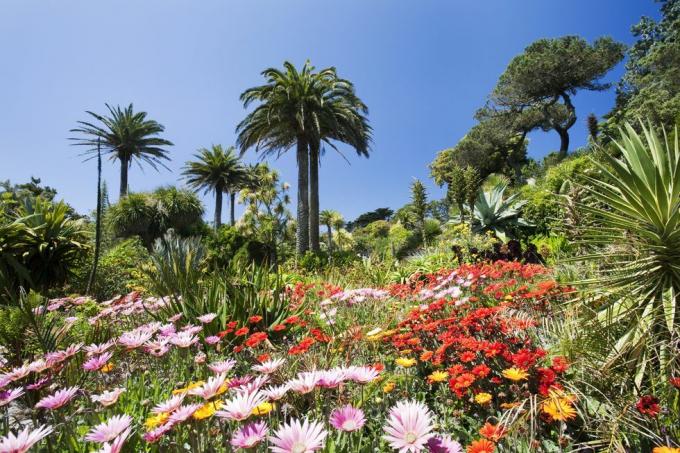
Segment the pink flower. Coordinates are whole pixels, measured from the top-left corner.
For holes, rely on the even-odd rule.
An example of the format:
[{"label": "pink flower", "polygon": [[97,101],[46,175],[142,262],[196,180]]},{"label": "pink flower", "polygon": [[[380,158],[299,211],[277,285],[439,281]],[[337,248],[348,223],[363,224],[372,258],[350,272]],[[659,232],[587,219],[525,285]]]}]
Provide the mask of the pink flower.
[{"label": "pink flower", "polygon": [[170,336],[176,332],[176,328],[174,324],[170,323],[163,325],[159,328],[159,334],[162,336]]},{"label": "pink flower", "polygon": [[317,386],[325,388],[333,388],[337,387],[344,381],[345,377],[345,372],[341,369],[330,369],[332,370],[321,371],[319,374],[319,380]]},{"label": "pink flower", "polygon": [[330,416],[330,424],[336,429],[343,431],[350,432],[358,430],[362,428],[366,422],[365,416],[363,411],[350,405],[347,405],[343,407],[335,409]]},{"label": "pink flower", "polygon": [[231,420],[241,421],[247,419],[255,408],[262,403],[266,401],[266,399],[262,393],[257,391],[252,393],[240,392],[235,395],[231,400],[225,402],[225,403],[222,409],[214,414],[219,417]]},{"label": "pink flower", "polygon": [[89,433],[85,436],[85,440],[100,443],[108,442],[114,439],[130,427],[133,418],[128,415],[115,415],[104,422],[91,429]]},{"label": "pink flower", "polygon": [[317,422],[310,422],[305,419],[302,424],[298,419],[294,419],[288,423],[281,426],[269,440],[274,445],[269,448],[273,453],[307,453],[323,449],[328,432],[323,429],[323,425]]},{"label": "pink flower", "polygon": [[463,453],[463,450],[461,444],[451,439],[451,437],[447,435],[443,435],[430,438],[427,444],[430,453]]},{"label": "pink flower", "polygon": [[386,426],[383,428],[386,433],[383,437],[393,449],[399,450],[400,453],[412,453],[419,452],[424,449],[427,441],[435,435],[431,432],[433,428],[431,411],[422,403],[410,401],[400,401],[393,407],[390,410]]},{"label": "pink flower", "polygon": [[145,441],[149,443],[153,443],[157,441],[164,435],[172,429],[173,425],[171,423],[167,423],[160,426],[151,431],[146,432],[142,437]]},{"label": "pink flower", "polygon": [[220,337],[216,336],[212,335],[214,336],[209,336],[205,338],[205,343],[211,345],[213,345],[218,343],[221,341]]},{"label": "pink flower", "polygon": [[269,375],[262,375],[257,377],[252,381],[241,386],[237,388],[237,391],[242,392],[252,393],[258,390],[263,386],[269,381]]},{"label": "pink flower", "polygon": [[222,361],[216,362],[208,365],[208,368],[213,372],[217,374],[226,373],[235,367],[236,361],[232,359]]},{"label": "pink flower", "polygon": [[0,407],[4,406],[17,398],[18,398],[24,394],[24,389],[20,387],[6,391],[0,391]]},{"label": "pink flower", "polygon": [[87,360],[82,366],[84,370],[89,371],[94,371],[98,370],[108,363],[109,359],[112,357],[113,353],[111,352],[106,352],[98,356],[94,356]]},{"label": "pink flower", "polygon": [[285,363],[284,359],[279,358],[279,359],[268,360],[261,363],[262,364],[252,366],[252,370],[265,374],[269,374],[273,373],[281,367]]},{"label": "pink flower", "polygon": [[362,384],[366,384],[378,378],[380,373],[372,367],[366,366],[350,366],[345,371],[346,379]]},{"label": "pink flower", "polygon": [[252,448],[257,445],[265,439],[269,431],[265,422],[261,421],[258,422],[250,423],[237,430],[233,435],[230,442],[233,447],[247,449]]},{"label": "pink flower", "polygon": [[156,357],[161,357],[170,350],[169,345],[168,347],[169,339],[164,338],[153,341],[148,341],[144,343],[144,351]]},{"label": "pink flower", "polygon": [[65,389],[59,390],[53,394],[45,397],[40,400],[35,406],[35,408],[42,408],[52,410],[57,409],[65,405],[74,398],[75,394],[79,391],[79,387],[75,386]]},{"label": "pink flower", "polygon": [[316,386],[319,382],[320,378],[320,374],[315,371],[310,372],[303,372],[299,373],[295,379],[288,381],[288,385],[290,389],[301,394],[305,394],[313,391]]},{"label": "pink flower", "polygon": [[201,323],[206,324],[207,324],[213,321],[217,316],[217,314],[213,313],[208,313],[198,317],[197,318]]},{"label": "pink flower", "polygon": [[225,382],[226,378],[226,374],[221,374],[209,378],[204,384],[199,387],[189,390],[188,394],[202,397],[203,399],[208,400],[219,394],[224,392],[226,389]]},{"label": "pink flower", "polygon": [[199,404],[190,404],[181,406],[174,411],[170,416],[167,423],[176,424],[183,422],[193,415],[194,412],[199,409],[203,405]]},{"label": "pink flower", "polygon": [[29,370],[34,373],[40,373],[45,370],[51,367],[50,366],[50,365],[46,360],[42,359],[37,359],[29,364],[28,367]]},{"label": "pink flower", "polygon": [[105,391],[98,395],[92,395],[90,399],[94,402],[99,402],[102,406],[107,407],[111,405],[116,403],[120,395],[125,392],[125,388],[116,388],[110,391]]},{"label": "pink flower", "polygon": [[101,449],[96,453],[120,453],[125,442],[127,438],[131,432],[131,428],[128,428],[115,438],[112,443],[104,443]]},{"label": "pink flower", "polygon": [[15,435],[10,432],[5,436],[0,439],[0,453],[25,453],[34,445],[53,432],[53,427],[41,425],[38,429],[31,431],[27,428]]},{"label": "pink flower", "polygon": [[246,376],[236,377],[231,379],[228,383],[228,388],[233,389],[241,387],[247,384],[253,380],[253,376],[248,375],[244,375]]},{"label": "pink flower", "polygon": [[202,364],[205,363],[206,359],[206,354],[203,352],[199,352],[194,358],[194,363],[198,364]]},{"label": "pink flower", "polygon": [[88,356],[102,354],[108,350],[112,346],[116,343],[112,339],[106,342],[101,344],[93,344],[84,347],[85,350]]},{"label": "pink flower", "polygon": [[170,339],[170,343],[180,348],[187,348],[189,347],[198,341],[198,337],[195,336],[192,332],[188,331],[183,331],[173,335]]},{"label": "pink flower", "polygon": [[174,396],[167,400],[156,405],[151,411],[156,414],[166,413],[170,413],[174,411],[179,408],[184,399],[185,394],[180,394]]},{"label": "pink flower", "polygon": [[50,377],[44,377],[33,383],[26,386],[26,389],[31,391],[40,389],[49,384],[51,381]]},{"label": "pink flower", "polygon": [[284,397],[289,389],[287,385],[280,385],[282,386],[270,387],[262,390],[262,393],[271,401],[275,401],[279,400]]},{"label": "pink flower", "polygon": [[136,330],[134,331],[124,332],[118,339],[118,343],[130,349],[134,349],[139,347],[151,339],[153,333],[148,331],[142,330]]},{"label": "pink flower", "polygon": [[182,313],[176,313],[178,314],[171,316],[173,317],[168,318],[168,321],[172,323],[176,322],[177,321],[182,317]]}]

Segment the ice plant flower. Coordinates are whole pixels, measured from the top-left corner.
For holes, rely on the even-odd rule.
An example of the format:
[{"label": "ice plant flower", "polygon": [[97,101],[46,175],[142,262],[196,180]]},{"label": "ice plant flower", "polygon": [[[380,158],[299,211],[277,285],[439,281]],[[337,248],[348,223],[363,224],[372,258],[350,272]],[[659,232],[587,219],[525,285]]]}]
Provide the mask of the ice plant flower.
[{"label": "ice plant flower", "polygon": [[217,374],[227,373],[229,371],[236,365],[236,361],[232,359],[228,359],[223,361],[215,362],[208,365],[208,368],[213,372]]},{"label": "ice plant flower", "polygon": [[128,415],[114,415],[106,421],[92,428],[89,433],[85,436],[85,440],[93,442],[102,443],[109,442],[116,438],[129,428],[133,418]]},{"label": "ice plant flower", "polygon": [[18,398],[24,394],[24,389],[21,387],[5,391],[0,391],[0,407],[4,406],[8,404],[12,401]]},{"label": "ice plant flower", "polygon": [[544,400],[541,406],[542,412],[550,417],[553,421],[567,421],[577,417],[577,413],[572,404],[572,401],[568,398],[552,394],[549,399]]},{"label": "ice plant flower", "polygon": [[155,414],[170,413],[174,411],[179,408],[183,401],[184,397],[184,393],[173,396],[173,397],[163,402],[158,404],[153,408],[151,412]]},{"label": "ice plant flower", "polygon": [[269,431],[267,424],[263,421],[250,423],[245,425],[233,433],[230,443],[235,448],[249,449],[254,447],[263,441],[266,437]]},{"label": "ice plant flower", "polygon": [[187,348],[199,341],[198,340],[198,337],[194,335],[191,331],[183,331],[173,335],[170,339],[170,343],[180,348]]},{"label": "ice plant flower", "polygon": [[463,453],[462,447],[460,443],[451,439],[451,437],[447,435],[439,435],[441,436],[436,436],[429,439],[426,445],[430,453]]},{"label": "ice plant flower", "polygon": [[342,431],[350,432],[358,430],[362,428],[366,422],[365,415],[363,411],[350,405],[346,405],[346,406],[333,410],[330,416],[330,424],[336,429]]},{"label": "ice plant flower", "polygon": [[54,394],[46,396],[39,401],[35,406],[35,408],[42,408],[46,409],[53,410],[57,409],[65,405],[74,398],[74,397],[79,390],[79,387],[76,386],[56,391]]},{"label": "ice plant flower", "polygon": [[636,404],[636,409],[642,414],[651,417],[655,417],[659,414],[660,410],[659,401],[655,396],[649,395],[645,395],[640,398]]},{"label": "ice plant flower", "polygon": [[261,391],[264,396],[271,401],[277,401],[283,398],[289,389],[287,385],[280,385],[282,386],[267,387]]},{"label": "ice plant flower", "polygon": [[111,405],[116,403],[119,397],[126,390],[123,388],[115,388],[110,391],[105,391],[98,395],[92,395],[90,399],[94,402],[99,402],[102,406],[107,407]]},{"label": "ice plant flower", "polygon": [[171,414],[168,420],[170,424],[175,424],[182,423],[193,415],[202,405],[200,404],[191,404],[187,405],[183,405],[178,408],[173,412]]},{"label": "ice plant flower", "polygon": [[84,370],[89,371],[96,371],[100,369],[106,365],[112,356],[112,352],[105,352],[103,354],[89,358],[82,366]]},{"label": "ice plant flower", "polygon": [[282,425],[269,439],[271,444],[270,449],[273,453],[307,453],[320,450],[324,447],[326,438],[328,434],[324,429],[322,424],[317,422],[310,422],[306,419],[301,423],[298,419],[294,419],[289,422]]},{"label": "ice plant flower", "polygon": [[252,370],[265,374],[270,374],[276,371],[285,363],[284,359],[279,358],[279,359],[268,360],[263,362],[260,364],[252,366]]},{"label": "ice plant flower", "polygon": [[401,453],[414,453],[423,450],[430,438],[434,436],[432,432],[433,426],[432,415],[428,408],[421,402],[409,401],[401,401],[391,408],[388,416],[387,423],[384,427],[385,434],[383,437],[393,449],[397,450]]},{"label": "ice plant flower", "polygon": [[479,429],[479,434],[483,437],[494,442],[498,442],[505,434],[505,428],[501,424],[495,425],[489,422],[486,422],[483,427]]},{"label": "ice plant flower", "polygon": [[260,404],[266,401],[265,397],[261,392],[257,391],[252,393],[242,392],[237,393],[233,398],[225,403],[224,408],[216,413],[217,417],[240,421],[247,419]]},{"label": "ice plant flower", "polygon": [[110,443],[106,443],[102,444],[102,448],[96,453],[120,453],[125,442],[127,438],[131,432],[131,428],[128,428],[118,436]]},{"label": "ice plant flower", "polygon": [[118,339],[118,343],[130,349],[134,349],[141,346],[152,338],[153,333],[146,331],[134,331],[124,332]]},{"label": "ice plant flower", "polygon": [[116,343],[112,339],[106,342],[101,344],[92,344],[88,346],[84,346],[86,353],[89,356],[102,354],[108,350],[112,346]]},{"label": "ice plant flower", "polygon": [[438,370],[433,372],[428,376],[428,382],[431,383],[439,383],[445,381],[448,377],[448,372]]},{"label": "ice plant flower", "polygon": [[470,445],[466,448],[467,453],[493,453],[496,447],[494,443],[486,439],[473,440]]},{"label": "ice plant flower", "polygon": [[199,321],[204,324],[207,324],[213,321],[217,316],[217,314],[213,313],[208,313],[201,316],[197,317],[198,321]]},{"label": "ice plant flower", "polygon": [[343,369],[336,368],[335,369],[327,370],[319,372],[319,379],[317,385],[324,388],[336,388],[344,381],[346,377],[346,373]]},{"label": "ice plant flower", "polygon": [[205,338],[205,343],[211,345],[213,345],[219,343],[221,340],[219,336],[218,336],[212,335],[214,336],[209,336]]},{"label": "ice plant flower", "polygon": [[193,413],[192,416],[195,420],[201,420],[213,416],[216,412],[218,410],[223,406],[223,402],[219,400],[215,400],[217,401],[207,402]]},{"label": "ice plant flower", "polygon": [[192,382],[187,385],[184,387],[177,389],[173,390],[172,393],[173,395],[177,395],[186,393],[191,390],[195,388],[197,388],[203,385],[205,381],[195,381],[197,382]]},{"label": "ice plant flower", "polygon": [[312,372],[304,372],[298,373],[297,377],[288,381],[287,386],[292,390],[301,394],[309,393],[314,390],[319,381],[320,377],[319,373],[314,371]]},{"label": "ice plant flower", "polygon": [[274,408],[274,405],[271,403],[266,401],[262,403],[261,403],[253,409],[252,414],[256,416],[261,416],[266,415],[271,412]]},{"label": "ice plant flower", "polygon": [[188,394],[191,395],[199,396],[204,399],[208,400],[220,394],[225,392],[227,390],[227,386],[225,383],[226,378],[226,374],[219,374],[219,375],[211,377],[201,386],[188,391]]},{"label": "ice plant flower", "polygon": [[43,425],[33,431],[29,428],[27,428],[15,435],[11,432],[8,432],[8,434],[0,439],[0,452],[5,453],[24,453],[28,451],[38,442],[53,432],[53,427]]},{"label": "ice plant flower", "polygon": [[502,375],[506,378],[513,381],[517,381],[526,380],[528,377],[528,373],[524,370],[520,368],[515,367],[511,367],[502,371]]},{"label": "ice plant flower", "polygon": [[378,378],[380,373],[376,369],[371,366],[354,366],[346,368],[345,375],[346,379],[353,381],[360,384],[366,384]]}]

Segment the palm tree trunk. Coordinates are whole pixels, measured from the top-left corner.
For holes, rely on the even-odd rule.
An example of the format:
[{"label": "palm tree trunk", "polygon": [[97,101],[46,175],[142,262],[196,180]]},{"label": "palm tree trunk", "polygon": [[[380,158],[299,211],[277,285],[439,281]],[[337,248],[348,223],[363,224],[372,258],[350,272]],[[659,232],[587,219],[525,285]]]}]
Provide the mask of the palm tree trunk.
[{"label": "palm tree trunk", "polygon": [[215,196],[216,196],[216,203],[214,217],[214,226],[215,230],[219,229],[221,225],[222,205],[223,192],[221,188],[217,188]]},{"label": "palm tree trunk", "polygon": [[120,160],[121,165],[120,176],[120,183],[119,198],[124,198],[128,193],[128,180],[129,160],[125,158]]},{"label": "palm tree trunk", "polygon": [[235,192],[231,192],[230,195],[230,222],[232,227],[235,226]]},{"label": "palm tree trunk", "polygon": [[310,168],[309,195],[310,200],[309,205],[309,233],[310,249],[314,252],[320,252],[319,228],[320,230],[319,220],[319,142],[310,143],[310,160],[309,164]]},{"label": "palm tree trunk", "polygon": [[330,223],[325,226],[327,226],[328,238],[328,245],[329,257],[332,253],[332,231]]},{"label": "palm tree trunk", "polygon": [[297,142],[298,185],[297,196],[297,219],[296,250],[298,255],[302,255],[308,250],[309,244],[309,202],[308,198],[309,168],[309,154],[307,144],[304,137],[298,137]]},{"label": "palm tree trunk", "polygon": [[98,138],[97,149],[97,162],[98,166],[97,193],[96,221],[95,234],[95,243],[93,264],[86,290],[86,294],[90,295],[95,281],[99,258],[101,245],[101,230],[103,205],[102,200],[101,174],[102,170],[100,142]]}]

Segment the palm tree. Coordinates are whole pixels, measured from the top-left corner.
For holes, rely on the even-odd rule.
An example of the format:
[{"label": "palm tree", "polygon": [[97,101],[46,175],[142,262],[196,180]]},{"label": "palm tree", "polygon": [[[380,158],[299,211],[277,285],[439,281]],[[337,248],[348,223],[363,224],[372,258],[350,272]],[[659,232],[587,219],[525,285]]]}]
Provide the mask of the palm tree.
[{"label": "palm tree", "polygon": [[[347,144],[354,148],[358,155],[368,157],[371,134],[371,128],[365,115],[369,112],[367,106],[356,96],[353,84],[347,80],[338,78],[335,68],[328,68],[318,74],[326,80],[322,95],[324,110],[319,116],[318,135],[313,135],[309,140],[310,154],[310,200],[309,204],[310,248],[314,251],[319,251],[319,183],[318,172],[321,144],[325,142],[337,151],[333,141]],[[307,130],[316,130],[310,126]]]},{"label": "palm tree", "polygon": [[327,227],[328,241],[328,248],[329,256],[332,252],[332,242],[333,244],[332,228],[339,229],[344,224],[344,220],[341,214],[334,210],[323,210],[320,214],[320,222]]},{"label": "palm tree", "polygon": [[[334,68],[328,68],[316,73],[313,66],[307,61],[299,72],[291,62],[284,62],[284,70],[270,68],[262,72],[267,84],[246,90],[240,97],[246,107],[256,101],[260,103],[237,127],[238,137],[237,141],[242,153],[252,147],[266,155],[280,155],[295,145],[298,165],[297,218],[297,254],[303,254],[310,247],[310,220],[313,239],[311,243],[314,249],[318,249],[318,157],[321,141],[331,144],[332,140],[354,144],[352,133],[359,127],[349,128],[350,124],[355,125],[360,120],[349,115],[351,101],[357,110],[359,105],[355,96],[350,98],[352,85],[337,78]],[[309,179],[313,180],[311,202],[314,208],[310,217]],[[309,168],[310,151],[312,159],[311,173]]]},{"label": "palm tree", "polygon": [[235,223],[234,207],[236,191],[247,181],[247,168],[242,164],[233,147],[229,147],[226,152],[221,145],[214,145],[209,149],[201,148],[195,156],[196,160],[187,162],[182,173],[191,187],[195,190],[203,189],[205,194],[210,191],[215,191],[216,200],[214,219],[214,226],[216,230],[221,226],[222,196],[225,192],[230,194],[231,212],[230,219],[232,227]]},{"label": "palm tree", "polygon": [[142,161],[157,170],[158,165],[166,167],[162,160],[171,160],[168,156],[169,151],[162,147],[167,146],[172,146],[173,143],[157,136],[164,131],[164,126],[153,120],[148,120],[146,112],[134,112],[132,103],[124,110],[119,107],[113,108],[106,103],[110,116],[101,115],[88,111],[86,112],[102,124],[98,125],[84,121],[77,121],[81,126],[70,131],[85,135],[82,137],[71,138],[76,144],[88,147],[86,153],[92,153],[96,157],[98,140],[109,155],[111,160],[119,160],[121,165],[120,176],[120,198],[126,196],[128,192],[128,170],[134,160],[141,166]]}]

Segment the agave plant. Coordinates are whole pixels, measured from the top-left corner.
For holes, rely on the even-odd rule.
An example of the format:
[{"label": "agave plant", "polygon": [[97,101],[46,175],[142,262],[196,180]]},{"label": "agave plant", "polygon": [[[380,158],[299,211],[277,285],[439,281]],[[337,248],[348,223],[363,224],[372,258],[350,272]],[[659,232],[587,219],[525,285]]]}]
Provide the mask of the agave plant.
[{"label": "agave plant", "polygon": [[617,340],[606,362],[607,366],[625,365],[634,375],[638,386],[653,369],[665,374],[669,372],[678,331],[678,292],[680,288],[680,150],[676,131],[674,143],[670,143],[664,133],[662,138],[650,127],[642,126],[640,134],[628,123],[616,144],[621,153],[620,159],[603,152],[602,162],[595,162],[601,173],[601,177],[584,176],[586,182],[584,188],[590,196],[577,206],[592,220],[584,227],[582,245],[590,247],[593,252],[583,257],[598,265],[598,276],[583,282],[596,290],[596,323],[617,333]]},{"label": "agave plant", "polygon": [[527,226],[531,225],[521,217],[521,208],[526,204],[526,200],[517,200],[519,194],[514,194],[506,198],[503,197],[508,186],[507,181],[500,180],[496,184],[487,191],[481,190],[479,192],[474,206],[473,219],[473,229],[478,232],[485,231],[493,231],[498,238],[502,240],[506,240],[510,229],[514,227]]}]

